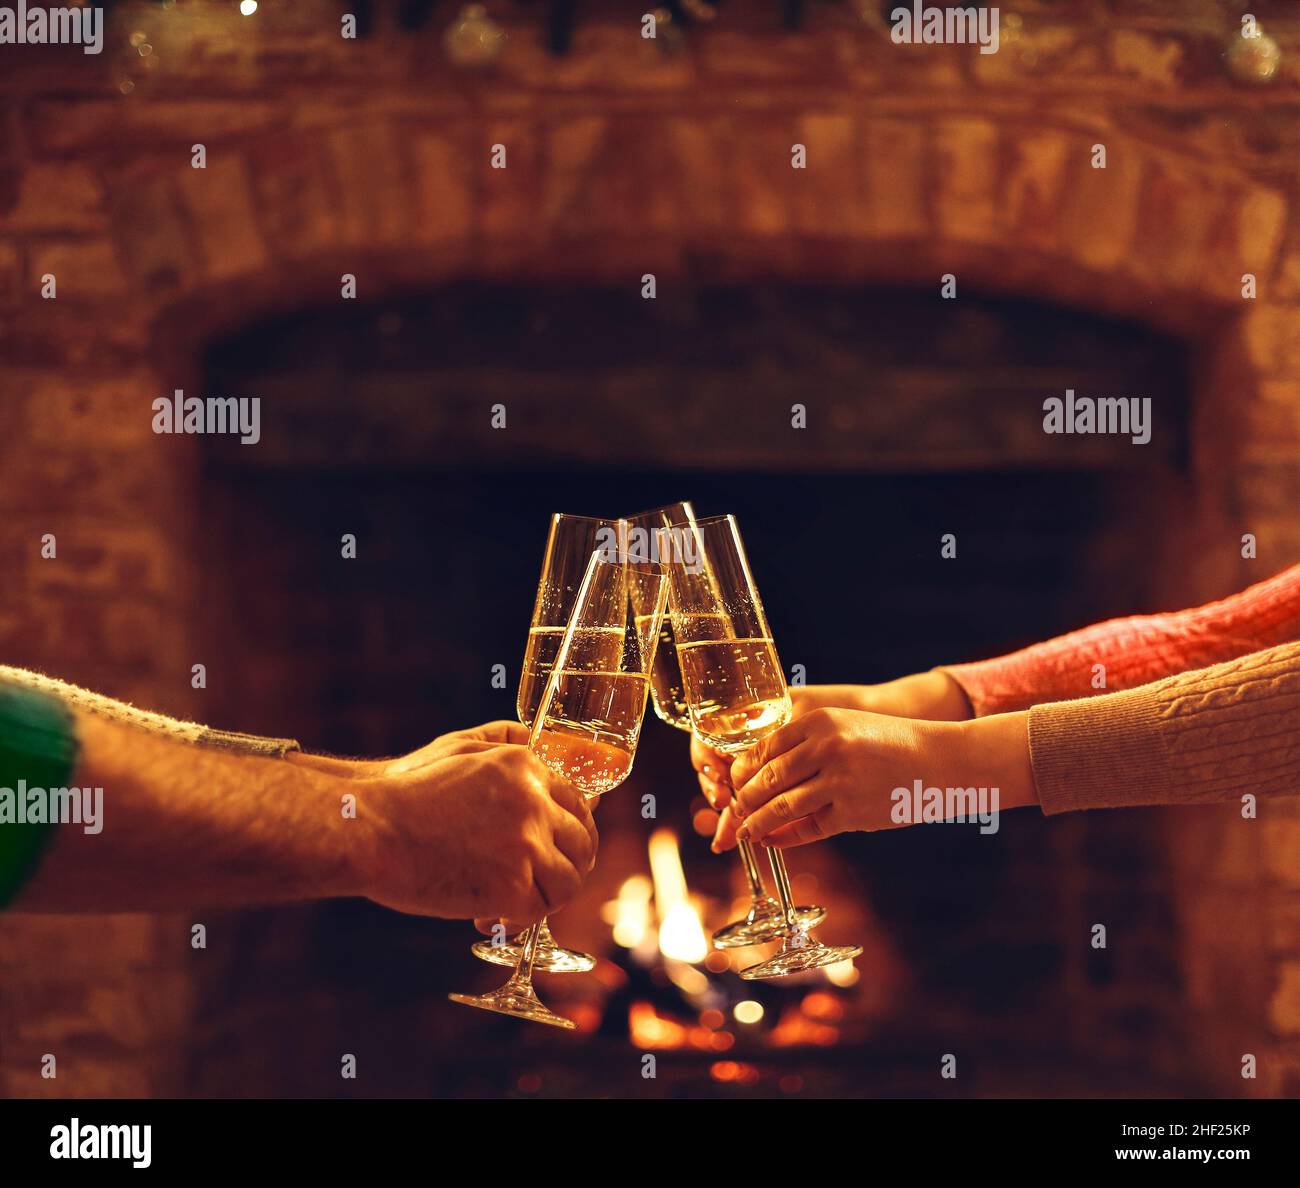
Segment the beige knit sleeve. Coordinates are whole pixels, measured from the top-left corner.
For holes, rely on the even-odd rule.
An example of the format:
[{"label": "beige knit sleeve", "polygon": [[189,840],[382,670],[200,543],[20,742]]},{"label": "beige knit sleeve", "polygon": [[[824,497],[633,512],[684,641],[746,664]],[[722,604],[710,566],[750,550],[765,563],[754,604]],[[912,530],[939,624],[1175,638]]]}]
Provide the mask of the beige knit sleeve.
[{"label": "beige knit sleeve", "polygon": [[1043,811],[1050,814],[1081,809],[1233,800],[1249,792],[1262,796],[1300,795],[1300,642],[1286,644],[1132,689],[1092,698],[1038,705],[1029,711],[1029,740],[1034,777]]}]

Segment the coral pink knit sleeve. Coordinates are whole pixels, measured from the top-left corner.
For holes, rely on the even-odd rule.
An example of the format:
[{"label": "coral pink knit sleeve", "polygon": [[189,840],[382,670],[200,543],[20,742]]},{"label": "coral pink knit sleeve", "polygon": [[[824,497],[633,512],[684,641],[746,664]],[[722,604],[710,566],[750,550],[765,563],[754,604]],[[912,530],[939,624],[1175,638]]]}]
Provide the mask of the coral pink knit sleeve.
[{"label": "coral pink knit sleeve", "polygon": [[[1228,598],[1184,611],[1123,618],[1102,622],[991,660],[942,667],[965,691],[976,717],[1023,709],[1040,703],[1070,700],[1136,687],[1172,675],[1213,665],[1279,644],[1300,640],[1300,568],[1299,564]],[[1094,665],[1104,665],[1106,683],[1099,687],[1094,681]]]}]

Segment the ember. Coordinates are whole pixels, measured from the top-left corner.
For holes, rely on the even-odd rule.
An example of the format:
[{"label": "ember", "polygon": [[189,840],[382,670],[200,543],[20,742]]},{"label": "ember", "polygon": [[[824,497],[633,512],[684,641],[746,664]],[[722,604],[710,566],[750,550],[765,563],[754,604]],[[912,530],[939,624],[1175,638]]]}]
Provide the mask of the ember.
[{"label": "ember", "polygon": [[[806,989],[795,1002],[782,987],[741,982],[735,971],[765,954],[763,945],[726,952],[709,947],[709,927],[736,915],[736,902],[692,894],[687,883],[677,834],[661,827],[649,839],[648,855],[651,877],[636,873],[622,880],[615,898],[602,905],[601,919],[610,926],[615,944],[628,952],[627,983],[607,1001],[608,1012],[626,1011],[628,1036],[634,1045],[645,1050],[689,1050],[718,1053],[740,1045],[779,1048],[831,1045],[838,1040],[846,1011],[840,990],[856,984],[860,975],[851,961],[802,975],[792,981]],[[716,1078],[746,1083],[748,1066],[737,1065]],[[816,887],[818,879],[808,874],[804,884]]]}]

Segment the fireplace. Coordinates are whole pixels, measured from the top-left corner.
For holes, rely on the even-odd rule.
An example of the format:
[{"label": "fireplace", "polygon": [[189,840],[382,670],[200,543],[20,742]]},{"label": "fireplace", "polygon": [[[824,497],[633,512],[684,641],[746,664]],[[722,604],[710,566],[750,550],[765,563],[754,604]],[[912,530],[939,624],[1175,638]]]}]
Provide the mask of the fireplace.
[{"label": "fireplace", "polygon": [[[643,44],[630,56],[613,15],[584,26],[568,59],[546,58],[521,6],[509,28],[522,50],[491,74],[428,69],[435,48],[385,20],[347,48],[305,37],[313,5],[269,14],[253,38],[216,4],[186,17],[127,3],[114,9],[119,48],[139,23],[161,66],[145,69],[124,49],[80,70],[14,74],[16,135],[0,146],[0,320],[7,397],[0,404],[0,541],[18,562],[0,616],[6,657],[153,707],[342,752],[394,752],[453,725],[511,714],[513,690],[491,688],[491,664],[517,672],[547,511],[625,512],[679,498],[739,515],[785,663],[813,681],[873,679],[1005,649],[1108,615],[1190,604],[1239,588],[1300,558],[1300,279],[1294,66],[1255,90],[1222,72],[1218,45],[1153,6],[1065,13],[1030,4],[996,56],[891,45],[870,22],[847,30],[843,4],[794,33],[755,13],[734,14],[675,54]],[[951,828],[855,837],[798,852],[796,888],[831,907],[826,934],[865,942],[858,981],[815,980],[705,1007],[673,982],[657,942],[638,955],[614,938],[619,903],[643,893],[656,829],[673,833],[694,910],[709,927],[737,890],[735,862],[707,854],[680,736],[650,726],[631,784],[600,806],[603,853],[588,890],[555,928],[605,960],[591,978],[547,979],[547,999],[583,1022],[577,1042],[453,1014],[443,993],[493,983],[468,953],[469,927],[401,917],[360,902],[205,915],[222,941],[198,961],[185,942],[193,912],[80,920],[0,918],[0,1090],[9,1094],[901,1094],[1299,1092],[1300,812],[1284,803],[1247,833],[1232,807],[1053,819],[1010,813],[994,846]],[[264,399],[264,440],[250,448],[150,434],[149,402],[174,390]],[[1041,400],[1067,391],[1151,397],[1157,429],[1149,446],[1042,434]],[[66,563],[56,572],[27,558],[48,523]],[[360,1049],[364,1078],[339,1085],[335,1052]],[[327,96],[299,70],[306,58],[343,79]],[[70,1053],[54,1087],[36,1071],[53,1044]],[[59,300],[35,302],[31,280],[57,273]],[[208,171],[190,166],[196,126],[207,129]],[[1104,952],[1085,943],[1097,921],[1115,938]],[[339,558],[341,533],[358,535],[356,562]],[[955,1083],[935,1073],[945,1053],[959,1057]],[[634,810],[646,791],[658,798],[654,822]],[[212,674],[203,693],[189,686],[197,662]]]},{"label": "fireplace", "polygon": [[[514,689],[549,510],[618,514],[688,495],[700,509],[738,514],[787,666],[809,682],[883,679],[942,661],[995,653],[1149,601],[1159,574],[1133,523],[1163,523],[1183,508],[1188,462],[1187,350],[1175,339],[1124,321],[972,293],[956,318],[933,293],[788,285],[772,279],[740,287],[681,282],[662,305],[600,287],[474,285],[280,317],[209,345],[200,391],[265,398],[260,448],[209,438],[197,498],[207,527],[196,555],[215,716],[237,728],[268,728],[337,753],[399,753],[448,728],[514,714]],[[825,937],[868,939],[861,966],[774,987],[740,982],[724,954],[686,964],[657,938],[666,904],[648,852],[656,843],[682,862],[695,927],[711,932],[733,911],[737,862],[712,856],[691,825],[703,810],[678,733],[650,727],[630,782],[601,803],[602,857],[582,900],[555,920],[560,934],[604,958],[591,978],[548,978],[547,998],[580,1022],[592,1047],[525,1036],[523,1059],[478,1059],[506,1039],[500,1019],[461,1019],[441,991],[491,984],[497,972],[469,958],[467,926],[402,918],[359,903],[241,914],[226,974],[201,980],[196,1014],[208,1043],[195,1059],[192,1092],[236,1094],[267,1038],[342,1051],[360,1027],[372,1043],[368,1093],[842,1093],[928,1085],[938,1055],[959,1049],[971,1092],[1046,1092],[1063,1066],[1077,1091],[1155,1092],[1197,1084],[1186,1060],[1179,929],[1157,813],[1064,822],[1009,816],[995,845],[958,827],[846,838],[793,855],[797,892],[832,906]],[[1160,432],[1150,448],[1069,449],[1024,425],[1042,390],[1113,391],[1122,376],[1151,398]],[[305,1094],[315,1074],[307,1052],[268,1059],[258,1091]],[[1116,920],[1116,950],[1085,951],[1089,911]],[[825,425],[795,431],[789,410],[801,402]],[[326,1014],[293,1028],[306,993]],[[663,1076],[641,1077],[641,1052],[663,1061]],[[356,534],[357,559],[341,558],[342,533]],[[420,1035],[417,1068],[405,1056],[410,1034]],[[957,538],[957,558],[940,555],[945,532]],[[647,792],[657,799],[653,820],[638,811]]]}]

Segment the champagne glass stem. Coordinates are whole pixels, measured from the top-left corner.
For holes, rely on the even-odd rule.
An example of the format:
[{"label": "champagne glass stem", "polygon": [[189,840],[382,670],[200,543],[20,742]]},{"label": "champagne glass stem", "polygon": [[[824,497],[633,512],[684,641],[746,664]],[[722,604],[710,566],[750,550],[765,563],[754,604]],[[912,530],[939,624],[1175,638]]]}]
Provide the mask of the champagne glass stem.
[{"label": "champagne glass stem", "polygon": [[769,858],[776,883],[786,930],[790,935],[799,930],[794,909],[789,877],[782,852],[778,847],[772,847],[769,851]]},{"label": "champagne glass stem", "polygon": [[738,841],[738,848],[746,876],[750,886],[752,899],[756,901],[766,898],[766,891],[752,843],[747,841]]},{"label": "champagne glass stem", "polygon": [[544,919],[531,926],[526,933],[518,964],[504,989],[517,993],[532,994],[531,980],[541,926],[545,923]]}]

